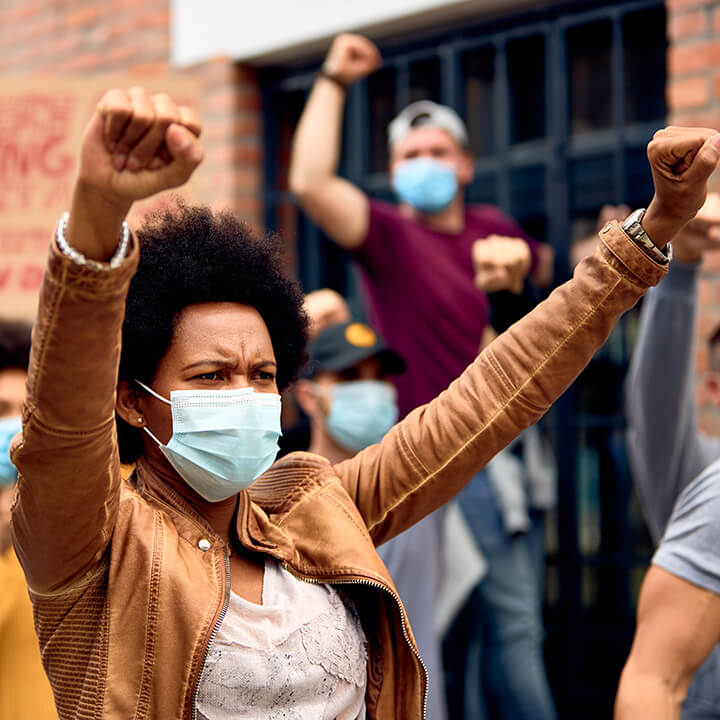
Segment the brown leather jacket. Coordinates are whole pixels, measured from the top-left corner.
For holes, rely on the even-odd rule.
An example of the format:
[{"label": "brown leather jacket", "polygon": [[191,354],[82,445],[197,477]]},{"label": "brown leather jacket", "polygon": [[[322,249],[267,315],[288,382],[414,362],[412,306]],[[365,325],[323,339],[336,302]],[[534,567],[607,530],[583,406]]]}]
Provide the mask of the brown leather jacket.
[{"label": "brown leather jacket", "polygon": [[[222,618],[229,594],[228,549],[203,520],[141,462],[129,484],[121,480],[114,424],[114,398],[125,293],[137,262],[137,249],[120,268],[106,272],[91,272],[60,255],[53,244],[35,328],[22,440],[16,440],[12,456],[21,473],[13,516],[14,542],[29,585],[44,664],[52,684],[61,719],[193,719],[197,685],[211,639]],[[537,420],[572,381],[602,343],[618,318],[665,272],[613,223],[602,231],[599,251],[578,266],[574,278],[493,343],[437,400],[412,412],[378,444],[335,466],[317,456],[299,452],[282,459],[238,499],[237,536],[244,547],[276,557],[294,576],[307,581],[346,585],[355,602],[369,640],[367,704],[370,718],[385,720],[423,717],[426,677],[401,602],[375,548],[449,500],[475,472],[524,428]]]}]

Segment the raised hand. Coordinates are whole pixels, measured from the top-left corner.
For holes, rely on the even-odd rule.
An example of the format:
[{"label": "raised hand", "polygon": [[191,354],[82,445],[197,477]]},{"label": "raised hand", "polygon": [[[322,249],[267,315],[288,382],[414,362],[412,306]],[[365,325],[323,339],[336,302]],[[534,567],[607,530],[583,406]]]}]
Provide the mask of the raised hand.
[{"label": "raised hand", "polygon": [[197,139],[202,128],[199,121],[190,108],[178,105],[166,94],[151,95],[141,88],[132,88],[128,90],[110,89],[101,100],[84,134],[80,162],[79,181],[103,194],[112,200],[129,203],[184,184],[203,158],[203,151]]},{"label": "raised hand", "polygon": [[348,322],[351,316],[347,303],[339,293],[329,288],[323,288],[305,295],[304,309],[310,321],[309,334],[311,340],[326,328],[332,325]]},{"label": "raised hand", "polygon": [[178,105],[166,94],[151,95],[141,87],[127,90],[114,89],[107,92],[100,101],[84,133],[81,149],[78,176],[75,186],[66,237],[69,243],[88,258],[105,261],[111,257],[117,245],[121,225],[133,202],[184,184],[203,159],[204,153],[198,140],[201,130],[200,122],[190,108]]},{"label": "raised hand", "polygon": [[679,261],[690,264],[695,264],[701,262],[705,251],[720,250],[720,193],[709,193],[705,202],[697,214],[678,234],[673,240],[673,248],[674,258]]},{"label": "raised hand", "polygon": [[363,36],[351,34],[341,34],[334,39],[323,66],[325,72],[341,81],[344,85],[348,85],[372,73],[381,66],[382,60],[379,51],[373,43]]},{"label": "raised hand", "polygon": [[657,132],[648,146],[648,154],[656,193],[641,224],[655,243],[662,248],[691,220],[704,204],[707,192],[707,181],[720,159],[720,136],[714,129],[669,127]]},{"label": "raised hand", "polygon": [[508,290],[517,294],[522,292],[525,280],[530,270],[531,264],[531,255],[529,246],[523,239],[491,235],[486,238],[475,241],[472,248],[472,257],[475,270],[475,284],[482,290],[486,292],[494,292],[502,290]]}]

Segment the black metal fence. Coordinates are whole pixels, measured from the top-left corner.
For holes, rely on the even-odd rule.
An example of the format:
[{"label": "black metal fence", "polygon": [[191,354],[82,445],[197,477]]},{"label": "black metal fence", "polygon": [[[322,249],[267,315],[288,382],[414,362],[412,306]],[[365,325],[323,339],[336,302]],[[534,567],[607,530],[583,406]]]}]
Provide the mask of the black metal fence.
[{"label": "black metal fence", "polygon": [[[476,177],[468,192],[468,201],[494,203],[512,215],[539,240],[550,243],[556,250],[556,280],[568,277],[568,253],[572,243],[594,231],[598,210],[604,203],[646,206],[653,191],[644,148],[655,130],[664,125],[666,72],[666,19],[664,3],[646,0],[600,4],[577,2],[504,18],[472,27],[451,27],[426,35],[392,38],[381,44],[384,68],[350,89],[346,111],[341,172],[373,196],[392,198],[387,175],[386,125],[408,102],[427,97],[454,106],[466,120],[476,161]],[[621,388],[638,317],[628,315],[580,379],[556,405],[548,420],[556,439],[559,468],[559,505],[548,531],[548,562],[546,596],[547,654],[551,679],[562,718],[609,718],[619,673],[631,643],[637,591],[652,548],[636,502],[624,452]],[[286,188],[290,140],[321,58],[311,67],[269,69],[263,76],[266,153],[266,226],[281,232],[288,242],[288,256],[306,290],[332,286],[348,296],[355,312],[362,314],[358,285],[346,257],[298,210]]]}]

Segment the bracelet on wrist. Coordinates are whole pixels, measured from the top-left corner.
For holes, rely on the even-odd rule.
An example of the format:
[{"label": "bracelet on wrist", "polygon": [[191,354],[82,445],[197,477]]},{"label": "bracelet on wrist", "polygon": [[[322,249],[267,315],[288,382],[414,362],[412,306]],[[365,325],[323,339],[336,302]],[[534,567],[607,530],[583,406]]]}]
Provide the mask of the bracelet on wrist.
[{"label": "bracelet on wrist", "polygon": [[652,240],[644,229],[641,223],[646,212],[645,208],[640,208],[631,213],[620,225],[628,237],[648,255],[657,262],[663,265],[667,265],[672,260],[672,247],[669,243],[664,251],[659,248]]},{"label": "bracelet on wrist", "polygon": [[335,74],[329,72],[322,67],[321,67],[317,74],[317,77],[321,77],[326,79],[330,81],[340,88],[344,92],[346,92],[348,88],[347,84]]},{"label": "bracelet on wrist", "polygon": [[117,248],[113,256],[109,262],[102,262],[86,258],[83,254],[68,244],[65,235],[69,218],[69,213],[65,212],[60,219],[56,231],[56,239],[57,245],[61,252],[68,257],[73,260],[76,264],[85,266],[93,270],[103,271],[107,271],[118,267],[126,257],[129,245],[130,235],[129,227],[126,221],[123,221],[122,226],[121,237]]}]

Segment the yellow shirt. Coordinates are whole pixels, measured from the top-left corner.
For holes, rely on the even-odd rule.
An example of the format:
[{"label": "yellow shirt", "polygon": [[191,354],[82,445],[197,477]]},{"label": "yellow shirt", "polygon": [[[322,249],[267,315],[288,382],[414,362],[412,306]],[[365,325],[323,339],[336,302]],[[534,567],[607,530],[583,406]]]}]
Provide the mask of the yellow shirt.
[{"label": "yellow shirt", "polygon": [[23,573],[12,547],[0,556],[0,717],[4,720],[57,720],[57,715],[49,682],[42,667],[38,642],[34,629],[32,610]]}]

